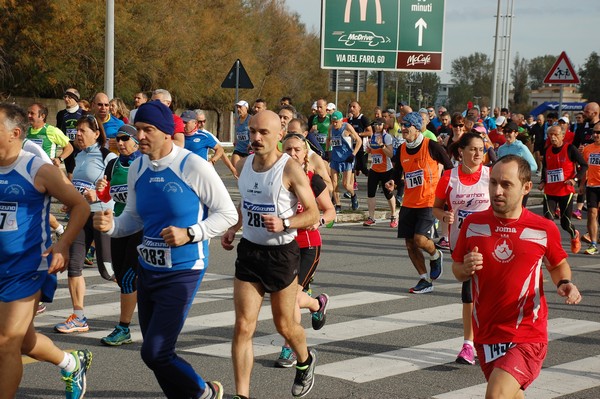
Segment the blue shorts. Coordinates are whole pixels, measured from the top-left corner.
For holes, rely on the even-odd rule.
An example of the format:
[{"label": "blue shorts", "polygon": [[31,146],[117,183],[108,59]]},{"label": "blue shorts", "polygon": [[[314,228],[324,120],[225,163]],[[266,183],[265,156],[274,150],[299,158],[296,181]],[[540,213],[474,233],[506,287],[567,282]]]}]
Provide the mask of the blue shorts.
[{"label": "blue shorts", "polygon": [[41,290],[42,295],[40,300],[43,302],[52,302],[55,291],[57,287],[57,279],[55,274],[50,274],[46,271],[33,271],[31,272],[8,276],[0,278],[0,302],[11,302],[28,297]]},{"label": "blue shorts", "polygon": [[354,168],[354,162],[344,162],[330,161],[330,168],[339,173],[348,171],[352,171]]}]

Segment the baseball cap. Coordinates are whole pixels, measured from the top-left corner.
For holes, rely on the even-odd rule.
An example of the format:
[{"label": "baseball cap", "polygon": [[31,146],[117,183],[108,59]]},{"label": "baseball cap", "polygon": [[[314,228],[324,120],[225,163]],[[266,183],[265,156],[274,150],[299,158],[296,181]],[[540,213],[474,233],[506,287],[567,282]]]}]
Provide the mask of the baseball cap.
[{"label": "baseball cap", "polygon": [[196,120],[197,118],[197,116],[195,112],[191,110],[187,110],[183,112],[180,117],[184,122],[188,122],[192,120]]},{"label": "baseball cap", "polygon": [[331,120],[334,121],[343,120],[343,114],[339,111],[335,111],[331,116]]},{"label": "baseball cap", "polygon": [[245,106],[243,107],[249,108],[248,102],[244,100],[240,100],[240,101],[236,103],[236,106]]},{"label": "baseball cap", "polygon": [[335,110],[337,109],[335,104],[333,103],[328,103],[326,107],[326,110]]},{"label": "baseball cap", "polygon": [[312,110],[316,110],[317,108],[317,103],[316,101],[312,104],[311,108]]},{"label": "baseball cap", "polygon": [[504,131],[518,131],[518,125],[514,122],[513,121],[509,121],[504,127]]},{"label": "baseball cap", "polygon": [[375,118],[372,123],[372,125],[386,124],[385,123],[385,119],[381,118]]},{"label": "baseball cap", "polygon": [[496,125],[499,126],[503,125],[506,121],[506,117],[501,115],[496,118]]},{"label": "baseball cap", "polygon": [[569,124],[570,122],[568,117],[564,116],[560,118],[559,117],[558,122],[563,122]]}]

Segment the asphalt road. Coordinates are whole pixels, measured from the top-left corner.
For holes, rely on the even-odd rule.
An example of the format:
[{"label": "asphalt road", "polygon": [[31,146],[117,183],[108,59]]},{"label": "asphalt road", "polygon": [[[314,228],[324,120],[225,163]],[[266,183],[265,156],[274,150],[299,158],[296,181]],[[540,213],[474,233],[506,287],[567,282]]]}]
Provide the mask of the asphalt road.
[{"label": "asphalt road", "polygon": [[[321,261],[313,286],[314,293],[328,292],[331,302],[326,326],[318,332],[312,330],[308,314],[302,317],[309,341],[318,351],[316,384],[308,398],[482,398],[485,380],[478,366],[466,366],[453,363],[462,343],[460,285],[451,277],[449,253],[444,262],[445,270],[431,294],[412,295],[407,292],[419,279],[407,256],[404,244],[383,219],[377,225],[367,228],[358,223],[336,224],[332,229],[323,229],[324,243]],[[527,398],[600,398],[600,258],[583,255],[569,256],[575,282],[583,293],[583,302],[577,306],[567,306],[556,294],[551,282],[546,280],[545,287],[550,309],[550,337],[549,352],[541,376],[526,393]],[[136,321],[133,326],[135,343],[120,347],[104,347],[98,340],[110,332],[118,320],[118,288],[115,284],[102,280],[94,269],[85,269],[87,285],[86,311],[91,329],[87,333],[64,335],[53,332],[51,327],[67,318],[71,310],[65,275],[61,277],[56,298],[44,314],[36,318],[36,325],[63,349],[88,348],[94,353],[94,360],[88,375],[88,398],[164,398],[153,375],[142,362],[139,353],[141,339]],[[205,379],[222,381],[226,399],[235,394],[230,354],[233,325],[232,279],[235,253],[224,251],[216,238],[211,244],[211,263],[178,344],[178,352],[194,366]],[[281,342],[273,325],[267,296],[255,336],[256,361],[252,379],[252,398],[289,398],[294,375],[293,369],[275,369],[272,362],[278,355]],[[64,387],[56,367],[24,359],[24,375],[17,398],[64,398]],[[225,178],[234,199],[238,198],[233,179]],[[563,243],[568,249],[568,239],[563,233]],[[359,180],[360,187],[367,187],[363,180]]]}]

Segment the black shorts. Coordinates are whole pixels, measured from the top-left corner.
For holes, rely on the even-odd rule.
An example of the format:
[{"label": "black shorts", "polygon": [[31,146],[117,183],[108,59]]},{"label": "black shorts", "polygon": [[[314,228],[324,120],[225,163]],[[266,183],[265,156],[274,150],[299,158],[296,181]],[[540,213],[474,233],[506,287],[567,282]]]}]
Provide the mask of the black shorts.
[{"label": "black shorts", "polygon": [[139,263],[137,248],[142,242],[143,234],[143,230],[128,236],[111,239],[111,252],[112,264],[118,286],[123,294],[128,294],[136,292],[137,288],[137,274]]},{"label": "black shorts", "polygon": [[243,158],[247,157],[250,155],[247,153],[243,153],[237,150],[234,150],[233,153],[233,155],[237,155]]},{"label": "black shorts", "polygon": [[321,246],[314,246],[312,247],[300,248],[301,259],[300,260],[300,267],[298,275],[298,284],[302,286],[304,290],[307,288],[310,282],[316,271],[320,258]]},{"label": "black shorts", "polygon": [[431,207],[423,208],[409,208],[402,206],[400,209],[398,221],[398,238],[405,238],[412,239],[416,233],[417,234],[430,238],[432,237],[432,230],[434,223],[434,219]]},{"label": "black shorts", "polygon": [[370,169],[368,173],[367,186],[367,198],[374,198],[376,195],[377,188],[379,185],[383,188],[384,195],[387,200],[391,199],[393,197],[393,193],[386,188],[385,185],[386,182],[392,179],[393,169],[385,172],[377,172],[372,169]]},{"label": "black shorts", "polygon": [[288,244],[275,246],[266,246],[253,243],[243,237],[237,247],[237,257],[235,265],[235,277],[242,281],[256,283],[260,283],[265,291],[269,293],[280,291],[287,287],[294,282],[298,274],[300,263],[300,250],[296,241],[294,240]]},{"label": "black shorts", "polygon": [[588,208],[598,208],[598,206],[600,202],[600,187],[586,187],[586,192],[587,204]]}]

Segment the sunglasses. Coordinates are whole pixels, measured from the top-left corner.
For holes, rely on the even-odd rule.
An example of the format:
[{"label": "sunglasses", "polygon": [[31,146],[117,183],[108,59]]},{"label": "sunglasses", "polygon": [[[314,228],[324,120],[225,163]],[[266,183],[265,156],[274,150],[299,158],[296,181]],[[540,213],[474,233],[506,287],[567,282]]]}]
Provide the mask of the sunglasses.
[{"label": "sunglasses", "polygon": [[407,129],[411,127],[413,125],[410,123],[402,123],[402,127]]},{"label": "sunglasses", "polygon": [[296,132],[287,132],[289,133],[285,135],[282,141],[285,141],[291,138],[296,138],[304,142],[305,140],[306,142],[306,138],[303,134]]},{"label": "sunglasses", "polygon": [[131,138],[131,136],[127,135],[119,135],[117,136],[116,137],[116,141],[129,141]]},{"label": "sunglasses", "polygon": [[198,120],[198,123],[206,123],[206,120]]},{"label": "sunglasses", "polygon": [[466,125],[462,124],[456,124],[458,125],[454,125],[453,127],[458,128],[462,128]]}]

